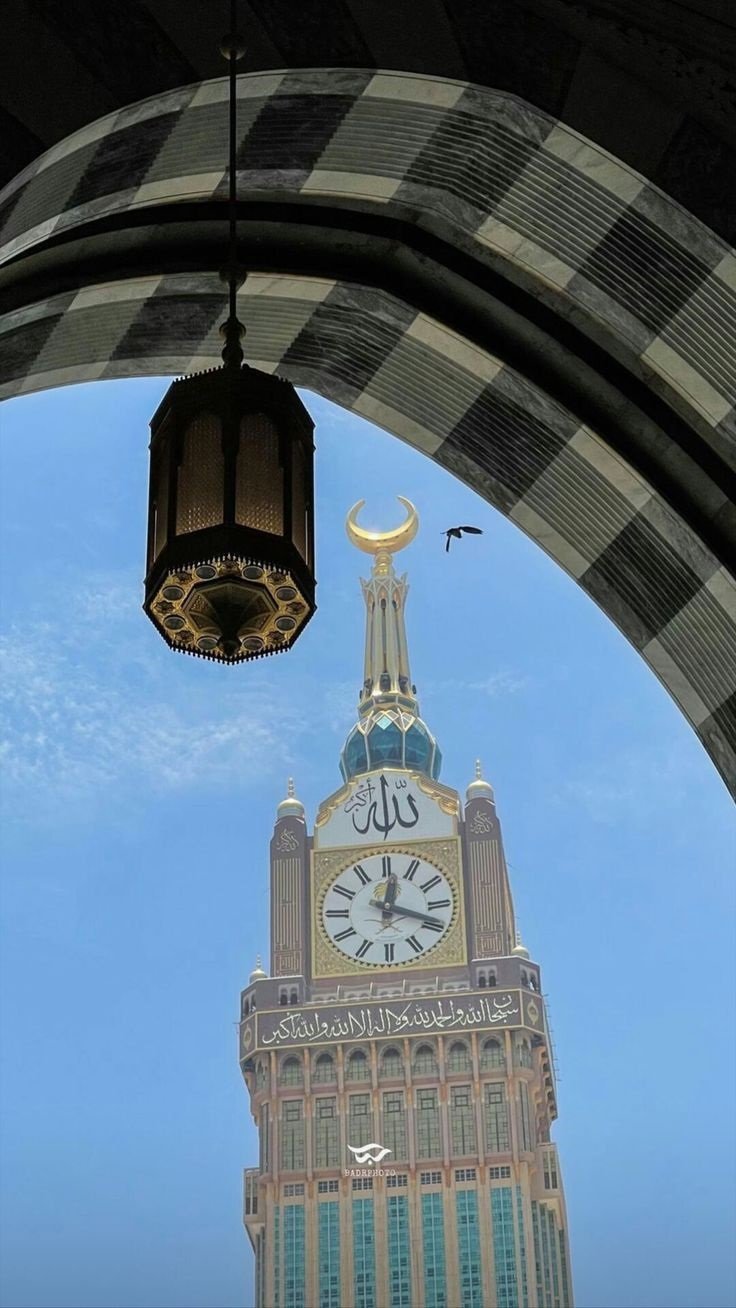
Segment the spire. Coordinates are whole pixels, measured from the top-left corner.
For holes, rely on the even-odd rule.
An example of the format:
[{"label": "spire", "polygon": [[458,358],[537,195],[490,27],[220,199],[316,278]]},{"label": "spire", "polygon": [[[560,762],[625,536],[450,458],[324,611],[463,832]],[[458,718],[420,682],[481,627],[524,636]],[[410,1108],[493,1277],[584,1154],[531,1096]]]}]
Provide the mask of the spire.
[{"label": "spire", "polygon": [[492,786],[488,782],[483,779],[482,774],[481,762],[478,758],[475,763],[475,780],[468,785],[466,792],[466,801],[478,798],[484,798],[494,802],[494,794]]},{"label": "spire", "polygon": [[341,769],[345,779],[383,765],[412,768],[438,777],[442,757],[435,740],[422,720],[410,669],[405,622],[405,607],[408,590],[406,575],[397,576],[393,566],[393,555],[411,542],[416,535],[419,523],[417,511],[408,499],[397,497],[407,512],[404,521],[396,528],[383,532],[368,531],[358,525],[357,517],[365,501],[359,501],[349,512],[346,522],[347,536],[357,548],[374,557],[370,579],[361,581],[366,610],[366,626],[363,681],[358,704],[359,721],[349,736],[341,756]]},{"label": "spire", "polygon": [[304,818],[304,807],[300,800],[296,798],[293,778],[289,777],[287,784],[287,797],[279,803],[277,810],[277,817],[281,818],[289,816]]}]

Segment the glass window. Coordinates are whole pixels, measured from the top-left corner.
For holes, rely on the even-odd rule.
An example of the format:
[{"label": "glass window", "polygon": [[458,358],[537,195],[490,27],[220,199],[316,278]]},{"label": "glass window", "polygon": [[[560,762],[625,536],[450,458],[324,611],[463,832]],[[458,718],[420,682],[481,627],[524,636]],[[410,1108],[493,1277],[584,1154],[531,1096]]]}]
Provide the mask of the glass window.
[{"label": "glass window", "polygon": [[400,1054],[398,1050],[392,1048],[384,1051],[382,1055],[380,1066],[380,1074],[382,1079],[403,1079],[403,1062]]},{"label": "glass window", "polygon": [[502,1047],[499,1041],[494,1039],[490,1039],[485,1041],[482,1047],[480,1064],[481,1070],[485,1070],[505,1067],[505,1059]]},{"label": "glass window", "polygon": [[392,1156],[391,1161],[405,1161],[407,1157],[406,1115],[402,1092],[388,1092],[383,1094],[383,1126],[381,1140],[383,1146],[390,1149]]},{"label": "glass window", "polygon": [[285,1059],[281,1064],[279,1071],[279,1081],[281,1085],[301,1085],[303,1078],[301,1061],[297,1058],[292,1056]]},{"label": "glass window", "polygon": [[469,1086],[457,1087],[453,1085],[450,1089],[450,1123],[452,1152],[454,1156],[459,1157],[475,1154],[477,1149],[477,1144],[475,1114]]},{"label": "glass window", "polygon": [[471,1069],[471,1062],[469,1050],[466,1045],[461,1042],[454,1042],[449,1050],[448,1059],[448,1071],[452,1073],[468,1073]]},{"label": "glass window", "polygon": [[301,1100],[284,1101],[280,1137],[281,1168],[285,1170],[302,1170],[305,1165],[305,1142],[303,1108],[303,1104]]},{"label": "glass window", "polygon": [[421,1208],[423,1251],[424,1293],[425,1308],[447,1308],[447,1299],[443,1210],[443,1193],[432,1193],[421,1196]]},{"label": "glass window", "polygon": [[[341,1308],[340,1299],[340,1225],[338,1200],[319,1203],[319,1218],[318,1222],[319,1240],[318,1266],[319,1276],[319,1308]],[[318,1188],[329,1186],[331,1182],[318,1182]],[[333,1183],[337,1190],[337,1182]]]},{"label": "glass window", "polygon": [[[387,1198],[388,1233],[388,1265],[390,1300],[391,1308],[411,1308],[411,1278],[410,1255],[411,1244],[409,1223],[408,1200],[406,1196],[391,1196]],[[400,1180],[407,1181],[405,1177],[387,1177],[387,1184]]]},{"label": "glass window", "polygon": [[370,1080],[370,1066],[369,1061],[364,1051],[359,1050],[352,1053],[348,1059],[346,1079],[352,1081]]},{"label": "glass window", "polygon": [[503,1085],[493,1083],[485,1087],[485,1118],[486,1148],[489,1153],[498,1152],[507,1152],[510,1148],[510,1140],[508,1114],[508,1110],[505,1097],[505,1089]]},{"label": "glass window", "polygon": [[317,1057],[314,1067],[312,1078],[313,1082],[318,1083],[333,1082],[336,1078],[336,1074],[334,1060],[330,1054],[322,1054]]},{"label": "glass window", "polygon": [[336,1098],[318,1098],[315,1102],[314,1129],[314,1164],[316,1168],[331,1167],[339,1166],[339,1131],[336,1107]]},{"label": "glass window", "polygon": [[438,1096],[436,1090],[419,1090],[417,1094],[416,1123],[417,1147],[417,1158],[439,1157],[442,1153],[439,1115]]},{"label": "glass window", "polygon": [[438,1075],[438,1069],[434,1049],[428,1045],[422,1045],[417,1049],[414,1059],[413,1069],[416,1076],[424,1076],[429,1075],[434,1076]]}]

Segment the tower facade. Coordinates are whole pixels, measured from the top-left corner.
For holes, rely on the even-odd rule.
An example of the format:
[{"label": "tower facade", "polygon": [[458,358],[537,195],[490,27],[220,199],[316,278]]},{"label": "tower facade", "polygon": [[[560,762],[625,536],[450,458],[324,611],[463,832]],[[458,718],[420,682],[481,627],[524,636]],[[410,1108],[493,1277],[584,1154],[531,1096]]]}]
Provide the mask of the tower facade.
[{"label": "tower facade", "polygon": [[321,804],[311,833],[292,785],[278,809],[271,849],[271,945],[269,973],[258,965],[241,997],[240,1060],[259,1134],[259,1164],[245,1172],[244,1220],[256,1257],[256,1308],[573,1308],[567,1225],[558,1156],[549,1131],[557,1113],[552,1053],[538,967],[520,942],[492,786],[477,772],[464,797],[440,782],[440,747],[422,717],[411,674],[404,616],[408,585],[394,570],[393,557],[417,532],[416,511],[404,500],[407,517],[395,532],[369,533],[357,524],[357,505],[348,517],[348,536],[373,559],[371,574],[362,584],[366,610],[365,664],[357,717],[340,757],[343,785]]}]

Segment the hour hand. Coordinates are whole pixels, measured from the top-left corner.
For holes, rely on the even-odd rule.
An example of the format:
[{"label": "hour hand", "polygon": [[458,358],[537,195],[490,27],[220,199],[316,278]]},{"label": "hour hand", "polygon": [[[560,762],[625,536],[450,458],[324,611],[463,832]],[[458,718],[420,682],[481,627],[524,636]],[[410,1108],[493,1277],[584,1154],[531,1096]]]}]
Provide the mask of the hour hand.
[{"label": "hour hand", "polygon": [[398,883],[398,879],[395,873],[391,873],[388,878],[382,902],[383,917],[386,919],[390,918],[393,906],[397,896],[399,887]]}]

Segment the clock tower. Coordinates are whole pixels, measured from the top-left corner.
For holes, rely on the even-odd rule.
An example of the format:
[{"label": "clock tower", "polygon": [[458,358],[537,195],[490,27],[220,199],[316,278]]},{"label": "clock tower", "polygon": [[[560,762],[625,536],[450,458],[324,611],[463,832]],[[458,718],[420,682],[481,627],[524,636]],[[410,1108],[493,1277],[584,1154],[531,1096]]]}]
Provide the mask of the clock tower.
[{"label": "clock tower", "polygon": [[371,576],[362,582],[366,611],[364,675],[356,720],[340,756],[343,785],[320,805],[311,834],[292,783],[278,808],[271,850],[271,945],[269,974],[258,964],[241,996],[240,1059],[260,1140],[259,1166],[245,1170],[244,1220],[256,1257],[256,1308],[573,1308],[567,1226],[559,1163],[549,1130],[557,1112],[552,1054],[539,971],[519,938],[493,791],[478,767],[464,798],[440,781],[441,749],[421,714],[410,669],[405,622],[407,581],[394,571],[393,555],[412,541],[419,525],[414,507],[404,499],[405,519],[393,532],[368,532],[358,524],[359,502],[347,517],[351,543],[372,556]]}]

